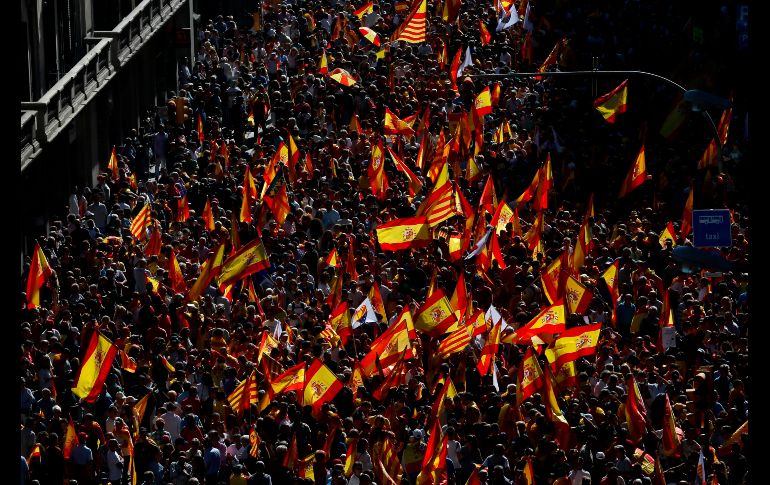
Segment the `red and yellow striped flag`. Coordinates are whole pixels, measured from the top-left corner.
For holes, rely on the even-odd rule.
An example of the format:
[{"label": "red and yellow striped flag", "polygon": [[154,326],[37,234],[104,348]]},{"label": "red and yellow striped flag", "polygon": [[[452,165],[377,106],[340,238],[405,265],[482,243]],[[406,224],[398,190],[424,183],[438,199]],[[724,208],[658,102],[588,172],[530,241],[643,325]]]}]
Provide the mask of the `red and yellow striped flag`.
[{"label": "red and yellow striped flag", "polygon": [[354,11],[353,14],[357,16],[360,20],[361,19],[366,15],[372,12],[373,12],[373,8],[374,4],[371,1],[366,3],[359,8]]},{"label": "red and yellow striped flag", "polygon": [[647,424],[646,417],[646,410],[645,405],[633,375],[630,376],[626,383],[627,391],[627,395],[625,405],[625,414],[629,435],[629,439],[634,443],[639,443],[644,436]]},{"label": "red and yellow striped flag", "polygon": [[492,40],[492,36],[489,32],[484,23],[482,19],[479,19],[479,27],[480,35],[482,46],[486,46]]},{"label": "red and yellow striped flag", "polygon": [[617,87],[608,93],[598,98],[594,102],[594,106],[605,119],[610,123],[614,123],[618,114],[625,113],[627,108],[627,80],[625,80]]},{"label": "red and yellow striped flag", "polygon": [[633,190],[641,185],[647,178],[644,146],[642,146],[636,159],[623,182],[620,189],[618,198],[622,198]]},{"label": "red and yellow striped flag", "polygon": [[303,395],[303,405],[308,405],[313,407],[313,414],[317,416],[320,413],[321,407],[325,402],[331,401],[342,388],[343,384],[321,360],[316,359],[307,370]]},{"label": "red and yellow striped flag", "polygon": [[27,308],[30,309],[37,308],[40,304],[40,290],[53,272],[48,263],[39,243],[36,243],[32,257],[31,263],[29,268],[26,288]]},{"label": "red and yellow striped flag", "polygon": [[221,271],[217,279],[218,286],[223,287],[232,284],[250,275],[269,268],[270,264],[269,259],[262,243],[260,239],[255,239],[242,248],[223,263]]},{"label": "red and yellow striped flag", "polygon": [[72,449],[79,444],[79,441],[76,432],[74,424],[70,416],[67,427],[64,440],[63,449],[62,449],[65,460],[67,460],[70,458]]},{"label": "red and yellow striped flag", "polygon": [[575,327],[565,331],[546,349],[545,355],[551,366],[554,371],[566,363],[574,361],[579,358],[593,355],[596,351],[597,343],[598,345],[601,329],[601,324],[590,325]]},{"label": "red and yellow striped flag", "polygon": [[367,169],[367,174],[373,195],[379,200],[385,200],[386,192],[389,186],[387,176],[384,170],[384,152],[382,138],[377,144],[372,146],[372,152],[370,162]]},{"label": "red and yellow striped flag", "polygon": [[474,101],[473,109],[478,116],[481,117],[492,113],[492,104],[490,90],[487,85],[476,97]]},{"label": "red and yellow striped flag", "polygon": [[666,243],[667,239],[671,239],[674,247],[676,246],[676,241],[677,237],[676,235],[676,231],[671,221],[669,221],[664,229],[661,233],[658,242],[664,250],[666,247]]},{"label": "red and yellow striped flag", "polygon": [[502,325],[502,319],[495,324],[494,324],[489,332],[487,340],[481,351],[477,367],[480,375],[483,376],[487,374],[493,363],[500,344],[500,337]]},{"label": "red and yellow striped flag", "polygon": [[105,381],[110,370],[118,349],[110,340],[105,337],[98,331],[94,331],[91,336],[89,343],[82,360],[82,364],[75,379],[74,384],[71,390],[74,394],[85,401],[90,403],[95,402],[102,390]]},{"label": "red and yellow striped flag", "polygon": [[391,42],[399,40],[409,43],[418,43],[426,41],[426,24],[427,0],[415,0],[408,14],[397,28],[390,38]]},{"label": "red and yellow striped flag", "polygon": [[251,371],[253,372],[243,381],[239,384],[227,398],[231,408],[239,415],[248,410],[251,404],[257,404],[258,400],[258,391],[255,371]]},{"label": "red and yellow striped flag", "polygon": [[452,354],[463,351],[471,343],[471,337],[468,326],[464,325],[459,328],[450,334],[439,344],[438,353],[439,357],[444,360]]},{"label": "red and yellow striped flag", "polygon": [[686,238],[692,230],[692,216],[694,197],[694,188],[691,186],[689,194],[683,210],[682,221],[680,232],[681,238]]},{"label": "red and yellow striped flag", "polygon": [[150,204],[146,203],[142,209],[137,214],[132,221],[130,228],[130,231],[134,238],[141,242],[145,240],[147,236],[147,228],[149,227],[151,220],[151,211]]},{"label": "red and yellow striped flag", "polygon": [[205,205],[202,213],[202,217],[204,222],[204,226],[207,231],[213,231],[215,228],[214,220],[211,205],[210,199],[207,197]]},{"label": "red and yellow striped flag", "polygon": [[385,108],[384,127],[384,135],[397,135],[412,136],[414,132],[413,128],[405,121],[401,119],[387,108]]},{"label": "red and yellow striped flag", "polygon": [[200,273],[197,279],[188,293],[186,299],[189,302],[196,301],[208,286],[213,278],[217,277],[221,270],[224,262],[225,244],[223,241],[219,246],[204,263],[201,267]]},{"label": "red and yellow striped flag", "polygon": [[119,175],[118,162],[116,152],[116,148],[117,147],[113,146],[108,163],[108,168],[111,173],[111,180],[115,181],[119,180]]},{"label": "red and yellow striped flag", "polygon": [[522,403],[536,392],[544,387],[545,383],[545,377],[537,359],[537,355],[533,352],[532,347],[528,347],[526,352],[518,368],[517,376],[516,399],[517,406],[520,406]]},{"label": "red and yellow striped flag", "polygon": [[417,217],[395,219],[387,223],[379,225],[376,229],[377,239],[381,249],[384,251],[396,251],[410,248],[414,249],[428,246],[432,241],[429,229],[428,219],[425,215]]},{"label": "red and yellow striped flag", "polygon": [[167,270],[169,274],[169,278],[171,283],[171,289],[176,293],[184,294],[187,290],[187,286],[179,264],[177,260],[175,252],[172,249],[168,262],[168,266]]}]

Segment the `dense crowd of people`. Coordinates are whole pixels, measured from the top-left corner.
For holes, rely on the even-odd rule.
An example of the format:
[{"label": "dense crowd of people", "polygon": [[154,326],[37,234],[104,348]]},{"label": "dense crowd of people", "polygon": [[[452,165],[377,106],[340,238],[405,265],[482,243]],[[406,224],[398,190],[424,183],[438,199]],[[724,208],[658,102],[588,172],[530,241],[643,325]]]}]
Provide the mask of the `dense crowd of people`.
[{"label": "dense crowd of people", "polygon": [[[117,149],[117,171],[104,170],[95,185],[75,190],[65,212],[38,241],[51,270],[35,306],[21,295],[21,463],[23,484],[349,484],[426,483],[423,464],[437,419],[447,443],[438,484],[618,484],[692,483],[698,473],[720,485],[748,484],[748,310],[749,212],[740,188],[745,150],[738,110],[717,167],[696,168],[711,136],[698,114],[685,115],[677,133],[659,135],[674,98],[652,82],[630,79],[627,111],[610,124],[593,108],[594,99],[623,81],[550,78],[479,76],[536,71],[557,45],[555,62],[546,70],[586,68],[586,59],[600,58],[605,68],[656,68],[652,52],[685,42],[679,32],[687,20],[676,5],[630,1],[616,14],[607,2],[525,2],[511,6],[472,2],[429,4],[426,43],[387,42],[411,7],[407,2],[376,2],[364,13],[348,2],[272,2],[246,22],[221,15],[202,23],[196,57],[180,64],[179,88],[164,110],[151,112]],[[520,367],[528,350],[550,369],[545,350],[558,334],[511,344],[504,339],[550,306],[544,275],[553,262],[574,252],[587,227],[591,249],[573,275],[593,295],[583,312],[566,315],[566,330],[597,323],[603,326],[595,351],[574,361],[574,377],[556,388],[556,399],[570,430],[560,433],[546,387],[520,401]],[[356,382],[354,372],[377,338],[407,310],[415,317],[431,291],[452,295],[462,274],[474,310],[496,309],[507,326],[490,372],[481,376],[476,366],[493,329],[489,327],[460,351],[437,358],[442,336],[414,333],[401,366],[403,379],[389,380],[392,364]],[[380,248],[376,227],[398,218],[414,217],[436,182],[429,169],[449,144],[448,177],[475,213],[455,216],[432,228],[433,241],[426,247],[393,251]],[[682,231],[682,211],[692,190],[695,207],[731,210],[732,245],[713,252],[727,266],[717,269],[677,258],[675,247],[692,246],[692,233]],[[188,293],[220,244],[229,255],[258,238],[263,243],[270,266],[224,289],[213,278],[197,298]],[[272,394],[270,382],[287,369],[321,360],[344,385],[319,411],[302,405],[301,390]],[[300,161],[282,165],[290,209],[282,223],[259,196],[242,214],[246,169],[261,190],[281,146],[296,145]],[[89,342],[97,331],[119,349],[99,395],[89,403],[72,393]],[[485,233],[501,200],[517,217],[497,234],[500,256],[481,268],[478,257],[452,258],[451,235],[468,235],[463,257]],[[376,286],[384,309],[376,321],[356,325],[344,344],[332,334],[335,290],[353,311]],[[379,197],[372,192],[369,165],[380,142],[398,154],[421,182],[419,190],[385,154],[387,186]],[[536,210],[532,201],[515,204],[548,158],[554,175],[544,210]],[[643,144],[650,179],[620,200],[617,191]],[[462,113],[471,113],[478,94],[498,84],[493,111],[462,134]],[[260,391],[248,410],[234,409],[228,398],[252,374]],[[646,414],[641,439],[629,430],[628,409],[634,381]],[[385,108],[405,120],[414,114],[412,135],[383,136]],[[153,223],[141,241],[132,235],[131,224],[147,203]],[[663,452],[668,399],[679,446]],[[400,470],[392,477],[382,469],[385,441],[393,445]],[[357,82],[348,87],[319,72],[324,56],[330,72],[342,68]],[[500,8],[522,9],[520,22],[502,31]],[[654,29],[654,43],[645,47],[626,23]],[[450,378],[457,392],[436,414],[436,402]],[[450,73],[456,52],[467,64],[455,82]],[[491,210],[482,210],[488,180],[497,195]],[[375,46],[358,31],[365,26],[379,34],[383,45]],[[178,260],[186,292],[172,278],[171,258]],[[540,214],[542,237],[534,253],[529,245]],[[160,231],[160,252],[146,254],[154,230]],[[615,264],[617,287],[610,289],[602,275]],[[262,354],[265,335],[275,338],[278,346]],[[675,233],[669,242],[659,236],[670,221]],[[64,443],[70,427],[75,429],[76,445]],[[489,42],[481,39],[480,24],[491,33]],[[214,229],[203,219],[210,206]]]}]

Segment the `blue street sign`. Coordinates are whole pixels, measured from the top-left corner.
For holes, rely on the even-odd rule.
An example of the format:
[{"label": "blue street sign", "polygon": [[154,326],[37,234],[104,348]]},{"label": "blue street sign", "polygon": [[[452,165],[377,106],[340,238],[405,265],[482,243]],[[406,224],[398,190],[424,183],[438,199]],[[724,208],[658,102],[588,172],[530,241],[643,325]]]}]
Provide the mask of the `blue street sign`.
[{"label": "blue street sign", "polygon": [[695,247],[728,247],[732,245],[731,236],[731,222],[729,209],[716,209],[714,210],[694,210],[692,223],[694,240],[693,242]]}]

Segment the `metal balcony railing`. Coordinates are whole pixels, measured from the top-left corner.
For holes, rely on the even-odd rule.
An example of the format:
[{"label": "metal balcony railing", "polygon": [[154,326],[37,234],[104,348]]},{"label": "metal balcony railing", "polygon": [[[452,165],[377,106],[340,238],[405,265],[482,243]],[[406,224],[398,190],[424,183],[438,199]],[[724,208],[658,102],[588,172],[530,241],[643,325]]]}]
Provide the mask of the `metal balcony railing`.
[{"label": "metal balcony railing", "polygon": [[85,40],[93,44],[87,54],[37,101],[21,103],[21,167],[22,171],[39,155],[43,147],[61,133],[90,101],[141,48],[188,0],[144,0],[111,31],[96,31]]}]

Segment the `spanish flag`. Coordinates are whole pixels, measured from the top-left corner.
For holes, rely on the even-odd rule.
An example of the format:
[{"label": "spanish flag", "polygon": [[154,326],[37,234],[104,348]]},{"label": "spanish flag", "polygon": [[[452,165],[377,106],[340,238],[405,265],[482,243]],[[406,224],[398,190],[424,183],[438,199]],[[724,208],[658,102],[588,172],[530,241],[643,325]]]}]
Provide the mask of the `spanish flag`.
[{"label": "spanish flag", "polygon": [[414,249],[428,246],[432,241],[429,229],[427,216],[422,216],[416,217],[395,219],[387,223],[379,225],[376,229],[377,237],[380,247],[384,251],[395,251],[412,248]]},{"label": "spanish flag", "polygon": [[335,267],[339,266],[340,262],[339,256],[337,251],[336,248],[332,248],[332,249],[326,259],[325,262],[326,265],[331,267]]},{"label": "spanish flag", "polygon": [[432,406],[432,416],[440,420],[445,420],[444,414],[445,408],[445,399],[453,399],[459,395],[450,377],[447,376],[443,386]]},{"label": "spanish flag", "polygon": [[681,94],[679,94],[672,109],[661,127],[660,132],[661,135],[670,141],[674,139],[687,118],[687,116],[690,111]]},{"label": "spanish flag", "polygon": [[417,315],[414,320],[415,328],[432,337],[436,337],[445,333],[451,332],[457,329],[457,320],[454,314],[454,310],[442,289],[437,289],[423,304],[418,311]]},{"label": "spanish flag", "polygon": [[118,161],[116,154],[116,148],[117,147],[113,146],[108,163],[108,168],[111,173],[111,179],[114,181],[120,180],[119,179]]},{"label": "spanish flag", "polygon": [[487,85],[476,97],[474,101],[473,109],[478,116],[481,117],[492,113],[492,108],[491,95],[489,87]]},{"label": "spanish flag", "polygon": [[127,355],[126,352],[120,351],[119,350],[119,354],[121,359],[121,368],[125,371],[131,373],[135,373],[137,368],[136,362]]},{"label": "spanish flag", "polygon": [[71,417],[70,418],[67,427],[64,440],[63,450],[63,455],[66,461],[70,458],[71,452],[74,447],[79,444],[79,441],[76,432],[74,424]]},{"label": "spanish flag", "polygon": [[250,275],[266,269],[270,267],[270,263],[268,257],[261,240],[255,239],[226,260],[216,281],[221,288],[234,283]]},{"label": "spanish flag", "polygon": [[659,243],[664,250],[666,247],[666,240],[671,238],[674,248],[676,245],[676,232],[673,226],[672,222],[668,222],[666,226],[662,232],[659,237]]},{"label": "spanish flag", "polygon": [[151,225],[150,233],[150,237],[147,243],[144,248],[143,252],[146,257],[151,256],[156,256],[160,254],[162,243],[160,227],[157,221],[153,221]]},{"label": "spanish flag", "polygon": [[627,108],[627,80],[625,80],[617,87],[608,93],[600,97],[594,101],[594,106],[605,119],[610,123],[614,123],[618,114],[625,113]]},{"label": "spanish flag", "polygon": [[214,220],[211,205],[210,199],[207,197],[205,206],[202,213],[202,217],[204,222],[204,226],[207,231],[213,231],[215,228]]},{"label": "spanish flag", "polygon": [[220,272],[224,262],[225,244],[223,241],[219,246],[203,264],[201,267],[200,274],[190,290],[187,294],[186,301],[190,302],[198,299],[203,292],[209,285],[212,279],[216,277]]},{"label": "spanish flag", "polygon": [[42,449],[40,444],[36,443],[33,448],[29,456],[26,460],[28,465],[29,464],[30,464],[33,458],[41,458],[41,453]]},{"label": "spanish flag", "polygon": [[683,210],[682,221],[680,232],[681,238],[686,238],[692,230],[692,216],[694,196],[694,191],[691,186],[688,197]]},{"label": "spanish flag", "polygon": [[351,119],[349,125],[349,130],[350,132],[355,131],[360,134],[362,133],[362,129],[359,118],[355,112],[351,115]]},{"label": "spanish flag", "polygon": [[360,361],[361,371],[367,377],[371,377],[377,370],[377,359],[383,368],[387,368],[397,362],[400,356],[406,352],[411,346],[409,334],[409,324],[411,321],[411,314],[409,313],[408,306],[405,306],[398,320],[392,324],[389,328],[378,337],[374,341],[370,346],[370,352]]},{"label": "spanish flag", "polygon": [[174,251],[172,249],[170,258],[168,260],[168,265],[167,272],[168,270],[171,284],[171,289],[176,293],[186,293],[187,289],[187,285],[178,262]]},{"label": "spanish flag", "polygon": [[52,271],[43,252],[38,242],[36,243],[32,257],[32,260],[29,268],[28,277],[26,288],[27,306],[28,309],[37,308],[40,304],[40,290],[52,273]]},{"label": "spanish flag", "polygon": [[130,228],[130,231],[134,238],[141,242],[144,241],[147,236],[147,228],[149,227],[151,220],[151,209],[149,204],[145,204],[143,208],[139,211],[132,221]]},{"label": "spanish flag", "polygon": [[550,368],[546,366],[544,370],[545,378],[545,383],[544,398],[546,405],[546,413],[549,420],[554,424],[556,432],[556,441],[561,449],[566,451],[570,449],[569,443],[571,440],[571,433],[570,426],[559,406],[555,392],[556,384]]},{"label": "spanish flag", "polygon": [[435,420],[427,445],[421,468],[416,480],[416,485],[436,485],[442,483],[446,483],[446,461],[448,440],[448,436],[443,436],[439,420]]},{"label": "spanish flag", "polygon": [[92,333],[91,338],[82,360],[82,364],[79,370],[71,391],[77,396],[87,402],[91,403],[95,402],[101,392],[107,376],[110,370],[118,349],[114,346],[112,342],[105,337],[100,332],[96,331]]},{"label": "spanish flag", "polygon": [[494,360],[500,344],[500,336],[502,325],[502,318],[494,325],[490,331],[486,342],[481,352],[477,366],[480,375],[483,376],[487,374]]},{"label": "spanish flag", "polygon": [[384,135],[398,135],[413,136],[414,131],[409,124],[401,119],[393,113],[386,107],[385,109],[384,130]]},{"label": "spanish flag", "polygon": [[486,46],[492,40],[492,36],[484,24],[483,20],[479,18],[479,27],[480,35],[482,46]]},{"label": "spanish flag", "polygon": [[594,354],[598,343],[601,330],[601,324],[594,324],[592,325],[575,327],[565,331],[546,349],[545,354],[554,371],[563,365],[564,363],[574,361],[581,357],[586,357]]},{"label": "spanish flag", "polygon": [[664,392],[665,402],[663,416],[663,427],[662,432],[663,451],[664,455],[678,457],[680,454],[681,446],[681,442],[677,433],[676,424],[668,394]]},{"label": "spanish flag", "polygon": [[324,49],[322,53],[322,56],[320,60],[319,65],[318,73],[323,75],[328,73],[328,61],[325,49]]},{"label": "spanish flag", "polygon": [[338,334],[343,345],[346,345],[348,340],[352,333],[351,320],[351,315],[349,310],[347,301],[344,301],[337,306],[331,314],[329,318],[329,323],[334,331]]},{"label": "spanish flag", "polygon": [[271,181],[263,197],[263,201],[271,210],[276,221],[279,225],[283,224],[291,209],[289,205],[285,179],[283,175],[283,169],[280,168]]},{"label": "spanish flag", "polygon": [[530,456],[526,456],[526,463],[523,472],[525,480],[525,485],[535,485],[534,473],[532,464],[532,460]]},{"label": "spanish flag", "polygon": [[586,311],[593,297],[591,291],[571,274],[566,279],[564,298],[566,302],[568,310],[570,314],[574,313],[581,315]]},{"label": "spanish flag", "polygon": [[417,177],[408,167],[398,155],[396,155],[390,147],[386,147],[387,151],[391,157],[397,169],[406,175],[409,180],[409,192],[411,197],[413,197],[421,191],[423,184]]},{"label": "spanish flag", "polygon": [[541,279],[543,291],[548,301],[552,304],[560,298],[560,289],[559,285],[561,268],[561,257],[554,259],[541,274]]},{"label": "spanish flag", "polygon": [[313,414],[318,416],[322,406],[326,402],[331,401],[342,388],[343,384],[329,368],[320,360],[316,359],[307,370],[302,404],[312,406]]},{"label": "spanish flag", "polygon": [[634,443],[639,443],[645,434],[647,422],[645,406],[633,375],[631,375],[627,381],[626,385],[627,389],[627,396],[625,404],[625,415],[629,433],[629,439]]},{"label": "spanish flag", "polygon": [[382,139],[380,139],[377,145],[372,146],[371,160],[367,168],[367,174],[372,192],[378,200],[384,200],[388,186],[388,179],[384,169],[384,152]]},{"label": "spanish flag", "polygon": [[519,329],[512,335],[516,335],[521,339],[530,338],[544,333],[553,334],[562,333],[565,329],[566,322],[565,307],[563,301],[558,301],[557,303],[545,308],[525,326]]},{"label": "spanish flag", "polygon": [[360,19],[361,19],[366,15],[372,12],[373,12],[373,6],[374,6],[373,2],[367,2],[359,8],[354,11],[353,13]]},{"label": "spanish flag", "polygon": [[540,389],[544,388],[545,382],[544,375],[537,359],[537,355],[533,351],[532,347],[529,346],[518,368],[516,394],[516,402],[518,407],[527,399]]},{"label": "spanish flag", "polygon": [[642,184],[647,178],[644,147],[643,144],[635,161],[623,182],[620,189],[619,196],[620,199]]},{"label": "spanish flag", "polygon": [[458,320],[464,314],[469,303],[468,294],[464,275],[464,271],[461,271],[458,277],[455,289],[450,299],[450,303]]}]

